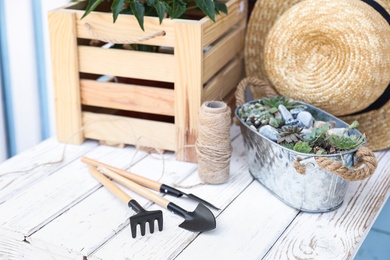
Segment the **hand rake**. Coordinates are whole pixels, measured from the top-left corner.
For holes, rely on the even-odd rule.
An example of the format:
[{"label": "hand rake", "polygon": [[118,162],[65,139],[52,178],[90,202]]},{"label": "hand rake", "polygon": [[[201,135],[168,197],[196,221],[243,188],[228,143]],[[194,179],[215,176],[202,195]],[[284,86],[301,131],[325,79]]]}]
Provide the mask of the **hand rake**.
[{"label": "hand rake", "polygon": [[199,203],[195,210],[191,212],[189,212],[159,195],[151,191],[146,188],[139,185],[133,181],[124,177],[113,171],[105,168],[102,172],[109,177],[135,192],[144,197],[154,202],[162,207],[167,209],[172,212],[179,215],[185,219],[179,226],[184,229],[191,231],[196,232],[208,231],[216,228],[216,221],[214,216],[212,212],[206,207],[203,204]]},{"label": "hand rake", "polygon": [[131,198],[128,194],[123,191],[116,185],[106,177],[102,174],[95,168],[91,167],[90,170],[91,175],[95,178],[110,191],[116,196],[124,202],[137,213],[130,217],[130,224],[132,237],[135,238],[138,224],[140,226],[141,234],[144,237],[146,229],[145,227],[146,223],[149,223],[149,227],[150,233],[154,233],[154,224],[155,220],[157,220],[159,231],[162,231],[163,227],[163,216],[161,210],[149,211],[145,210],[137,201]]}]

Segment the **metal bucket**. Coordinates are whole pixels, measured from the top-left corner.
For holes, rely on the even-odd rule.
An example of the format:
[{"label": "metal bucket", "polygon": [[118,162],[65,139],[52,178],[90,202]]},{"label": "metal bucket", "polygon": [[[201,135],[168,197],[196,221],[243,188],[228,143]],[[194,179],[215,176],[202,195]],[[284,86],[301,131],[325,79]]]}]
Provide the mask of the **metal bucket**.
[{"label": "metal bucket", "polygon": [[[319,167],[315,161],[315,157],[327,157],[334,161],[343,161],[346,166],[350,167],[355,164],[354,159],[354,155],[357,149],[337,154],[325,155],[306,154],[293,151],[276,143],[261,135],[255,130],[249,127],[237,114],[241,106],[235,110],[235,115],[239,121],[242,134],[244,138],[244,144],[247,150],[248,156],[249,171],[254,178],[262,184],[282,201],[288,205],[296,209],[307,212],[324,212],[331,211],[340,207],[343,202],[349,182],[334,174]],[[348,124],[337,118],[317,108],[305,103],[296,101],[295,103],[305,105],[307,111],[311,113],[316,120],[325,121],[336,121],[336,127],[344,128],[348,127]],[[306,166],[306,173],[302,174],[298,173],[293,166],[293,162],[298,159],[300,163]],[[352,129],[350,133],[357,135],[362,135],[359,131]],[[250,104],[259,101],[251,101]]]}]

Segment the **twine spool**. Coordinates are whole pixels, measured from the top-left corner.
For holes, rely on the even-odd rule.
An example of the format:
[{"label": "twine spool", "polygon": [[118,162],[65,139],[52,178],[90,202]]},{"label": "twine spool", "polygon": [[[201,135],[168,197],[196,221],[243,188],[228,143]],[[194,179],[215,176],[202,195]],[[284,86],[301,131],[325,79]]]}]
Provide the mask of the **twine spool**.
[{"label": "twine spool", "polygon": [[202,104],[199,114],[199,124],[198,137],[195,145],[198,158],[198,173],[200,178],[205,182],[211,184],[220,184],[225,182],[229,179],[230,161],[232,150],[230,139],[231,115],[230,109],[227,104],[221,101],[207,101]]}]

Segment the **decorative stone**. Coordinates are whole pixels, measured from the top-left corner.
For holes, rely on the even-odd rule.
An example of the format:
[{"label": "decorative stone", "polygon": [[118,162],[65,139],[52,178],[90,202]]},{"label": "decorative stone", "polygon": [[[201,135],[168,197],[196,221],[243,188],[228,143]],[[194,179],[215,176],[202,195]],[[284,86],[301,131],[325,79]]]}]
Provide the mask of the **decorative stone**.
[{"label": "decorative stone", "polygon": [[273,127],[269,125],[265,125],[265,126],[260,127],[258,132],[265,137],[273,141],[277,141],[278,139],[278,134],[279,134],[277,130]]},{"label": "decorative stone", "polygon": [[279,105],[278,108],[279,111],[282,117],[285,121],[287,124],[287,122],[292,120],[294,119],[292,115],[287,108],[283,105]]},{"label": "decorative stone", "polygon": [[297,116],[297,120],[299,120],[304,126],[304,128],[308,128],[312,127],[314,123],[314,119],[310,112],[305,111],[301,111]]},{"label": "decorative stone", "polygon": [[285,125],[296,126],[303,127],[299,125],[301,125],[301,122],[298,120],[292,118],[292,119],[285,121]]},{"label": "decorative stone", "polygon": [[315,121],[313,127],[316,128],[321,128],[323,125],[328,124],[330,125],[330,128],[334,128],[336,126],[336,122],[334,121],[324,122],[326,121]]},{"label": "decorative stone", "polygon": [[334,128],[330,129],[327,133],[330,134],[335,134],[340,136],[344,134],[344,137],[345,136],[349,136],[348,131],[344,132],[346,133],[343,132],[347,129],[345,128]]},{"label": "decorative stone", "polygon": [[291,109],[290,112],[295,119],[299,113],[305,110],[304,108],[293,108],[295,109]]}]

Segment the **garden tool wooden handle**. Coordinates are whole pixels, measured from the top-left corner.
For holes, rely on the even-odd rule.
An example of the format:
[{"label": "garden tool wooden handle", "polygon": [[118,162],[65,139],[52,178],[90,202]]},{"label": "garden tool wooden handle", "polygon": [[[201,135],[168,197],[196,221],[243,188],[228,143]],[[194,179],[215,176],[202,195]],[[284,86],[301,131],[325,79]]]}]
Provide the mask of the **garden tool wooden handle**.
[{"label": "garden tool wooden handle", "polygon": [[109,169],[105,168],[101,168],[102,173],[109,177],[138,194],[148,199],[161,206],[162,207],[167,208],[170,201],[140,185],[129,179],[128,179]]},{"label": "garden tool wooden handle", "polygon": [[121,200],[126,204],[132,199],[128,194],[123,191],[116,185],[101,173],[95,168],[94,167],[90,167],[89,171],[92,176],[96,179],[103,185],[111,192],[117,197]]},{"label": "garden tool wooden handle", "polygon": [[154,190],[159,191],[162,184],[158,182],[144,177],[130,172],[125,170],[114,167],[92,159],[85,157],[81,157],[81,161],[92,166],[105,168],[115,172],[129,179],[134,181],[143,186],[150,188]]},{"label": "garden tool wooden handle", "polygon": [[256,92],[257,96],[253,98],[258,99],[265,97],[268,97],[280,95],[274,90],[276,89],[273,88],[264,81],[259,79],[255,77],[246,77],[240,81],[236,89],[235,95],[236,101],[236,105],[237,107],[245,103],[245,91],[247,86],[251,86],[252,87],[252,91],[253,93],[256,87]]}]

